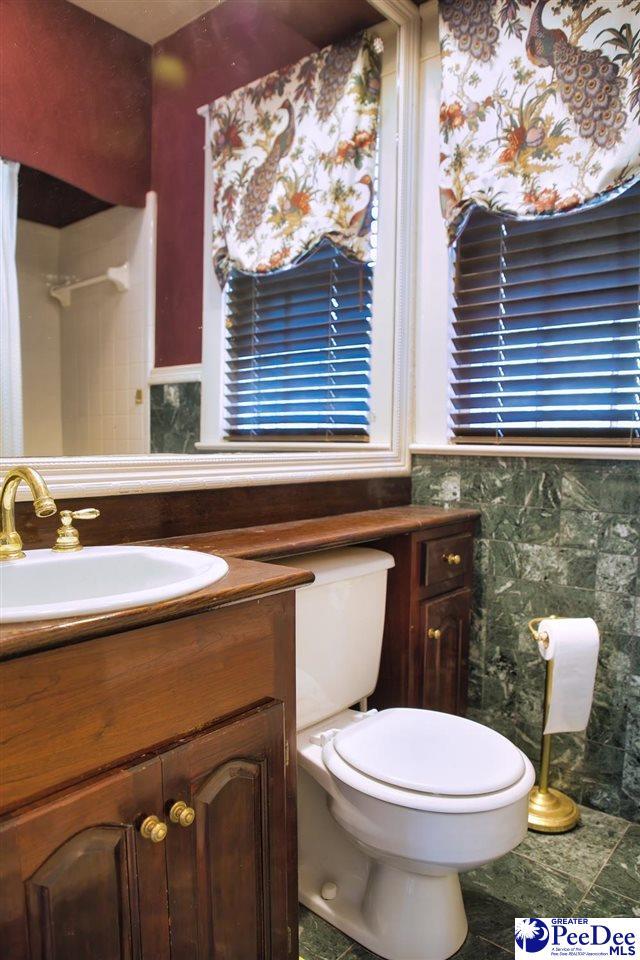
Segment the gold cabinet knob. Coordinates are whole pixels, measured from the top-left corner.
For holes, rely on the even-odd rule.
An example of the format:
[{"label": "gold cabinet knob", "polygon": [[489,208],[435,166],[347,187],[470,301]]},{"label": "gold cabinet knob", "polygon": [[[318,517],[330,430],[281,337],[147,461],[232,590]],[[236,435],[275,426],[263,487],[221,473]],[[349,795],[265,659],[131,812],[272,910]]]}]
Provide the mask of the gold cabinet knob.
[{"label": "gold cabinet knob", "polygon": [[185,801],[180,800],[173,803],[170,808],[169,813],[170,821],[183,827],[188,827],[192,825],[195,819],[196,814],[194,809],[187,805]]},{"label": "gold cabinet knob", "polygon": [[158,843],[163,842],[167,834],[167,825],[154,815],[148,815],[143,821],[140,826],[140,833],[142,837],[149,840],[154,843]]},{"label": "gold cabinet knob", "polygon": [[442,636],[442,631],[439,629],[429,628],[427,632],[427,636],[429,639],[440,640]]},{"label": "gold cabinet knob", "polygon": [[447,564],[454,566],[457,566],[461,564],[462,560],[461,555],[457,554],[450,553],[445,555],[444,558]]}]

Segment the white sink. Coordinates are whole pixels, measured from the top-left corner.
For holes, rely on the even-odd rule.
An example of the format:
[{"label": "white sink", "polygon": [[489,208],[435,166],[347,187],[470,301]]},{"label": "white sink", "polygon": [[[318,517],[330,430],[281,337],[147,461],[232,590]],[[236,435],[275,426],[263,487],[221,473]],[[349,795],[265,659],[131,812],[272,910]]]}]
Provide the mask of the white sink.
[{"label": "white sink", "polygon": [[151,604],[190,594],[217,581],[227,573],[228,565],[222,558],[200,552],[162,547],[124,546],[89,547],[67,554],[46,550],[27,551],[25,558],[0,563],[0,622],[19,622],[97,614]]}]

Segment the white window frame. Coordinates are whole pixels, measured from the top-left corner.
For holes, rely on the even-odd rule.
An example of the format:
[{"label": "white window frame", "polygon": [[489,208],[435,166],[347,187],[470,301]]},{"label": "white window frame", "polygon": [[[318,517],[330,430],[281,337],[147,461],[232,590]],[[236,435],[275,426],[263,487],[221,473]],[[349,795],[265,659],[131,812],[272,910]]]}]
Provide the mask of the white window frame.
[{"label": "white window frame", "polygon": [[421,172],[418,199],[419,214],[418,233],[417,311],[416,324],[416,387],[414,433],[410,448],[412,454],[445,454],[455,456],[515,456],[623,460],[640,459],[640,449],[631,447],[554,444],[522,444],[454,443],[449,416],[452,323],[454,298],[453,289],[453,256],[449,249],[439,201],[439,121],[441,64],[439,42],[437,0],[430,0],[419,7],[422,23],[420,58],[420,123],[419,168]]},{"label": "white window frame", "polygon": [[[354,449],[318,447],[299,450],[239,450],[237,445],[225,444],[224,451],[186,455],[164,455],[37,458],[22,458],[0,461],[0,470],[6,470],[12,463],[28,463],[43,473],[54,496],[85,498],[97,496],[323,480],[407,475],[411,468],[409,445],[411,434],[412,398],[412,358],[415,269],[415,212],[416,208],[418,85],[420,14],[413,0],[368,0],[382,15],[397,27],[398,164],[396,206],[397,224],[395,240],[394,277],[393,374],[389,443],[385,445],[360,444]],[[193,367],[181,375],[175,366],[171,371],[173,381],[197,378]],[[170,382],[157,367],[150,374],[152,382]],[[204,316],[204,323],[215,322],[215,308]],[[204,407],[209,402],[210,386],[205,389]],[[26,489],[21,485],[19,497],[27,499]]]},{"label": "white window frame", "polygon": [[198,110],[205,123],[205,220],[203,254],[203,348],[202,371],[201,438],[196,444],[197,450],[219,452],[298,452],[321,453],[356,451],[360,455],[394,452],[394,425],[393,418],[394,382],[398,375],[394,368],[395,347],[394,334],[397,321],[395,306],[395,271],[384,267],[397,259],[398,202],[397,197],[399,156],[398,143],[399,118],[397,28],[388,20],[369,32],[383,39],[381,99],[379,134],[379,165],[377,258],[373,279],[369,437],[367,441],[309,440],[226,440],[224,426],[225,404],[224,390],[227,354],[225,296],[214,273],[211,255],[210,212],[212,208],[213,173],[210,157],[211,134],[208,104]]}]

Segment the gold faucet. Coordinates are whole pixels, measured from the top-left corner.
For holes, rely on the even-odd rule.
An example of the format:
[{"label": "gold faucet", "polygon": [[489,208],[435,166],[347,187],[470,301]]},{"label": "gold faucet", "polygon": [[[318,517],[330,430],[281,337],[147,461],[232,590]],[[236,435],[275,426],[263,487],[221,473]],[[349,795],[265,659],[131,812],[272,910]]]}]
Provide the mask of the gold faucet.
[{"label": "gold faucet", "polygon": [[22,549],[22,540],[15,527],[15,503],[17,490],[21,482],[25,482],[29,486],[33,496],[34,513],[39,517],[46,517],[54,515],[58,509],[42,476],[35,470],[29,467],[14,466],[9,469],[5,477],[0,493],[0,500],[2,525],[0,535],[0,561],[23,558],[25,555]]}]

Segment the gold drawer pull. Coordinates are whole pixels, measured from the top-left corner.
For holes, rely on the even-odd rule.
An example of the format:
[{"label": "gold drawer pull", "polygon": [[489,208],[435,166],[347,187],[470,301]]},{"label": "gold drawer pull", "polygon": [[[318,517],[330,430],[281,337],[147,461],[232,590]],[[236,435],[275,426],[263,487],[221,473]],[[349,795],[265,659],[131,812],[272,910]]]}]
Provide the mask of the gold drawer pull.
[{"label": "gold drawer pull", "polygon": [[158,843],[163,842],[167,834],[167,825],[154,815],[149,815],[143,821],[140,826],[140,833],[143,838],[149,840],[154,843]]},{"label": "gold drawer pull", "polygon": [[462,560],[461,556],[458,554],[449,553],[451,554],[446,554],[442,557],[448,565],[457,566],[461,564]]},{"label": "gold drawer pull", "polygon": [[180,800],[173,803],[170,809],[169,814],[170,820],[174,823],[186,828],[192,825],[195,819],[195,810],[183,801]]},{"label": "gold drawer pull", "polygon": [[427,636],[429,639],[440,640],[442,636],[442,631],[439,629],[429,628],[427,632]]}]

